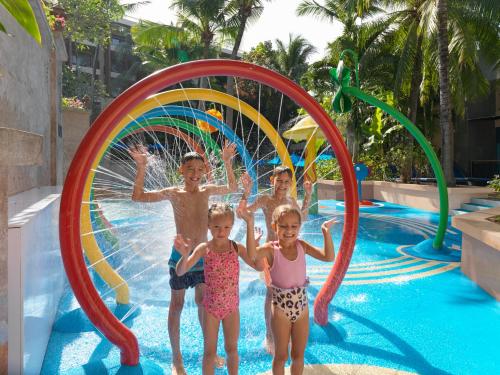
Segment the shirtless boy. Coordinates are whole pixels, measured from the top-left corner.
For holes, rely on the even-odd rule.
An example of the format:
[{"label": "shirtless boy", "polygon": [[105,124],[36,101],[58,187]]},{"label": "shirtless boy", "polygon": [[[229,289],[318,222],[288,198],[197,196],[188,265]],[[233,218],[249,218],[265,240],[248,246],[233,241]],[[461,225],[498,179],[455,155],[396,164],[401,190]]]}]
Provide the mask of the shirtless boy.
[{"label": "shirtless boy", "polygon": [[[242,175],[241,180],[245,191],[241,199],[239,206],[246,205],[246,209],[251,212],[254,212],[260,208],[263,211],[266,223],[267,233],[266,242],[276,241],[277,237],[272,225],[272,216],[275,209],[279,206],[288,204],[300,210],[302,215],[302,222],[306,221],[312,192],[312,184],[308,181],[304,181],[304,188],[305,194],[301,209],[296,200],[288,195],[289,193],[292,181],[292,173],[291,169],[285,166],[280,166],[275,168],[271,177],[271,181],[273,188],[272,194],[259,195],[255,201],[248,206],[246,202],[251,191],[252,185],[252,181],[248,174]],[[271,306],[271,289],[267,288],[265,304],[266,336],[265,348],[270,354],[274,354],[274,343],[270,326]]]},{"label": "shirtless boy", "polygon": [[[186,153],[182,158],[179,170],[184,180],[184,185],[169,187],[155,191],[144,191],[144,182],[149,154],[146,148],[141,145],[132,148],[128,151],[136,163],[137,169],[132,200],[142,202],[156,202],[168,199],[172,204],[176,229],[177,234],[190,239],[193,249],[200,243],[207,241],[208,215],[208,200],[211,195],[222,195],[237,192],[237,184],[232,165],[232,159],[235,154],[235,145],[226,143],[222,151],[222,155],[227,175],[228,185],[201,184],[202,179],[207,172],[203,157],[195,152]],[[172,374],[178,375],[186,373],[184,368],[182,356],[180,349],[180,318],[184,303],[185,290],[190,287],[195,287],[195,301],[198,307],[198,316],[202,325],[204,311],[202,302],[203,298],[204,281],[203,262],[198,262],[191,271],[180,277],[176,275],[175,267],[182,255],[173,248],[169,262],[171,294],[168,319],[168,330],[172,351]]]}]

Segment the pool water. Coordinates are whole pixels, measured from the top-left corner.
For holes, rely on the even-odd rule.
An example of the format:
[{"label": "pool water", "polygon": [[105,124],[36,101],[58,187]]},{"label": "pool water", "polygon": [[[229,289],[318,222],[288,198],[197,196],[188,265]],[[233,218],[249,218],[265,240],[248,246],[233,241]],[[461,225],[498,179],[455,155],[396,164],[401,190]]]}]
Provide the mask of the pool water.
[{"label": "pool water", "polygon": [[[384,374],[394,370],[423,374],[500,374],[498,355],[500,331],[500,304],[460,272],[460,264],[420,259],[405,255],[404,248],[434,236],[438,222],[438,214],[382,202],[382,207],[361,208],[358,238],[349,270],[340,288],[329,307],[329,324],[324,327],[316,325],[310,316],[311,331],[305,357],[307,366],[315,367],[319,374],[343,370],[347,373],[366,374]],[[120,366],[120,352],[94,329],[82,313],[70,289],[61,301],[57,320],[47,350],[41,374],[117,374],[170,373],[171,353],[167,330],[169,295],[167,262],[173,235],[171,225],[166,228],[164,220],[172,220],[168,205],[163,205],[158,215],[120,214],[128,211],[118,210],[107,216],[113,226],[126,228],[119,246],[130,249],[112,261],[129,283],[131,291],[132,309],[115,306],[113,293],[95,276],[95,283],[108,306],[118,314],[137,336],[141,354],[141,365],[135,368]],[[240,374],[257,374],[271,371],[271,358],[263,349],[265,327],[263,311],[265,288],[256,271],[241,263],[240,288],[241,330],[239,344]],[[187,374],[201,374],[203,340],[191,289],[187,294],[181,324],[181,346]],[[320,201],[320,215],[313,216],[302,227],[302,238],[318,246],[322,246],[321,222],[334,215],[343,221],[343,207],[336,201]],[[308,258],[310,308],[332,265]],[[460,232],[450,226],[447,231],[445,243],[448,248],[460,250]],[[244,243],[245,226],[237,220],[231,237]],[[338,247],[341,237],[342,223],[333,229],[334,244]],[[146,227],[159,235],[152,237],[140,231]],[[222,330],[219,339],[219,354],[223,354]],[[264,227],[262,216],[257,215],[257,223]],[[226,374],[226,369],[219,369],[216,374]],[[110,203],[107,208],[110,213],[114,205]]]}]

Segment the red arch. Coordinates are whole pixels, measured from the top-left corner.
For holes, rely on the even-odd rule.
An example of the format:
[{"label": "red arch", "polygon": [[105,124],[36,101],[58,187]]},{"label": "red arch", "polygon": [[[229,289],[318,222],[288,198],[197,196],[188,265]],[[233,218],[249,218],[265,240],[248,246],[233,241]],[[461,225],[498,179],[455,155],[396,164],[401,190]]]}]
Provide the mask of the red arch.
[{"label": "red arch", "polygon": [[294,82],[268,69],[245,62],[229,60],[200,60],[170,67],[155,73],[135,84],[120,95],[103,111],[93,124],[81,142],[71,163],[61,197],[60,220],[60,239],[62,256],[68,279],[81,306],[95,326],[113,343],[121,349],[121,363],[128,365],[137,365],[139,359],[138,342],[132,332],[115,317],[104,304],[91,281],[84,261],[80,238],[80,212],[84,186],[93,159],[109,134],[124,116],[148,96],[180,82],[206,76],[234,76],[256,81],[279,90],[305,109],[320,126],[331,145],[338,160],[345,187],[345,217],[342,241],[337,259],[324,285],[316,298],[314,308],[315,320],[322,325],[328,322],[328,304],[338,288],[347,270],[355,243],[359,213],[356,182],[350,156],[340,133],[331,119],[316,101],[304,90]]},{"label": "red arch", "polygon": [[207,177],[210,181],[211,177],[211,168],[210,164],[206,158],[204,149],[191,137],[183,132],[176,128],[169,127],[157,125],[152,126],[147,126],[137,129],[126,135],[127,136],[131,134],[136,134],[141,132],[147,129],[154,131],[162,132],[168,134],[173,135],[183,140],[195,151],[203,157],[204,162],[207,169]]}]

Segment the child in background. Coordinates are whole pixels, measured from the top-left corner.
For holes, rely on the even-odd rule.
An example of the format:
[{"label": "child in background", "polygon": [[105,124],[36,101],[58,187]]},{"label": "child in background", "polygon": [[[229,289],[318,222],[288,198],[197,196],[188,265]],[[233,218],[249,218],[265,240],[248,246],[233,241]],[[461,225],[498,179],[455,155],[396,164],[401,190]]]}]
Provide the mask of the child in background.
[{"label": "child in background", "polygon": [[[147,202],[155,202],[169,199],[172,205],[176,229],[176,233],[191,239],[193,247],[207,240],[207,226],[208,198],[213,195],[222,195],[237,192],[237,183],[232,167],[232,159],[235,155],[235,145],[226,143],[222,151],[222,155],[227,175],[228,185],[202,184],[202,180],[207,172],[205,162],[202,156],[195,152],[189,152],[182,157],[179,171],[182,175],[184,180],[183,186],[174,186],[155,191],[144,191],[144,182],[149,155],[146,148],[142,144],[132,148],[128,151],[137,165],[136,177],[132,197],[132,201]],[[191,287],[195,287],[195,301],[198,306],[198,315],[202,325],[204,312],[202,303],[204,283],[203,261],[197,262],[192,271],[179,278],[175,271],[176,264],[181,257],[174,244],[169,262],[171,295],[168,319],[168,330],[172,352],[172,375],[182,375],[186,374],[180,349],[180,318],[184,303],[185,290]],[[223,358],[217,358],[218,364],[222,366]]]},{"label": "child in background", "polygon": [[[206,286],[203,302],[205,308],[204,323],[204,350],[202,371],[204,375],[214,374],[214,362],[216,354],[219,328],[221,321],[223,327],[225,348],[227,359],[227,366],[229,375],[238,374],[238,340],[240,329],[239,302],[239,255],[249,266],[254,267],[254,262],[250,259],[244,246],[228,239],[234,222],[234,212],[229,204],[216,203],[211,205],[208,211],[208,228],[212,235],[212,240],[199,244],[190,255],[192,241],[180,235],[176,237],[175,246],[182,255],[176,267],[176,272],[180,277],[190,270],[199,260],[204,259],[204,274]],[[247,236],[258,241],[261,237],[254,238],[254,227],[252,222],[250,232],[247,228]]]},{"label": "child in background", "polygon": [[[297,201],[289,195],[293,175],[291,169],[285,166],[279,166],[274,169],[271,179],[273,190],[272,194],[259,195],[253,204],[247,205],[247,200],[252,188],[252,181],[247,173],[242,175],[241,181],[245,191],[241,199],[239,206],[247,209],[253,212],[262,209],[266,221],[267,233],[266,241],[275,241],[277,238],[272,226],[272,215],[276,207],[285,204],[289,204],[299,209]],[[265,304],[264,308],[266,323],[266,331],[265,348],[272,356],[274,352],[274,343],[270,324],[271,302],[271,291],[268,287],[266,294]],[[303,222],[307,219],[312,190],[312,185],[309,181],[305,181],[303,186],[305,194],[301,210]]]},{"label": "child in background", "polygon": [[[273,213],[271,225],[277,237],[277,241],[268,242],[257,249],[252,236],[247,236],[247,251],[249,256],[257,264],[264,259],[268,262],[271,282],[270,288],[272,292],[271,325],[274,340],[275,350],[272,366],[273,375],[284,375],[284,367],[288,357],[288,345],[291,338],[291,375],[297,375],[302,374],[304,366],[304,355],[309,333],[309,312],[306,288],[307,284],[305,254],[322,261],[329,262],[334,261],[334,246],[330,231],[331,226],[336,223],[334,219],[326,221],[321,226],[324,239],[324,248],[320,249],[298,238],[302,219],[301,213],[297,208],[290,205],[277,206]],[[240,206],[237,213],[247,221],[247,232],[253,231],[253,213]]]}]

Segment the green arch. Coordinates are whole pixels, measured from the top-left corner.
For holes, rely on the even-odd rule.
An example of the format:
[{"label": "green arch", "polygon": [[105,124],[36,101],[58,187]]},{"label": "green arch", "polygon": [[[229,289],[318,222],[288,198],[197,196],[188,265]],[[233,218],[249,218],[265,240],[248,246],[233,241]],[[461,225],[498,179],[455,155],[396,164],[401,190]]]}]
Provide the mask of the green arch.
[{"label": "green arch", "polygon": [[[337,70],[332,69],[330,72],[335,85],[340,87],[333,100],[333,106],[335,111],[345,109],[346,112],[350,110],[350,101],[347,95],[351,95],[362,101],[372,105],[380,109],[394,118],[409,131],[411,135],[415,138],[423,150],[430,163],[436,178],[439,194],[440,202],[439,223],[436,235],[433,241],[433,247],[438,250],[442,247],[448,222],[448,214],[449,208],[447,187],[443,171],[439,160],[430,143],[418,128],[409,119],[396,109],[372,96],[365,93],[359,89],[358,66],[357,54],[351,50],[346,50],[342,52]],[[343,57],[345,53],[351,54],[355,63],[355,75],[356,87],[350,87],[350,69],[343,67]]]},{"label": "green arch", "polygon": [[[192,124],[179,119],[162,117],[158,117],[156,118],[150,118],[146,120],[137,121],[128,126],[117,135],[115,139],[122,139],[129,134],[138,129],[147,127],[151,125],[171,126],[185,130],[201,138],[207,147],[207,152],[213,152],[216,157],[221,158],[221,153],[219,145],[215,142],[207,132],[203,131],[196,126]],[[112,143],[108,148],[112,147]]]}]

